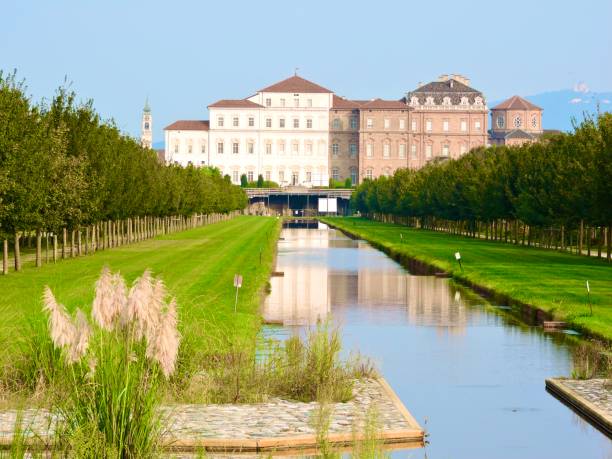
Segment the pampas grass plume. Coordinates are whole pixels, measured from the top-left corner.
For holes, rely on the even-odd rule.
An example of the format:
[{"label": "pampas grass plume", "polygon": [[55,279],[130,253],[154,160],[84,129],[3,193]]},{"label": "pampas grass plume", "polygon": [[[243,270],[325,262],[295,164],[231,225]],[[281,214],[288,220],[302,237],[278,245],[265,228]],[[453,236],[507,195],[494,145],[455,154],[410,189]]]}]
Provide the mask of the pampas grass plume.
[{"label": "pampas grass plume", "polygon": [[43,301],[44,304],[43,309],[49,315],[48,323],[50,335],[53,343],[57,348],[69,348],[75,345],[77,338],[77,331],[65,309],[65,307],[57,302],[50,288],[45,285]]}]

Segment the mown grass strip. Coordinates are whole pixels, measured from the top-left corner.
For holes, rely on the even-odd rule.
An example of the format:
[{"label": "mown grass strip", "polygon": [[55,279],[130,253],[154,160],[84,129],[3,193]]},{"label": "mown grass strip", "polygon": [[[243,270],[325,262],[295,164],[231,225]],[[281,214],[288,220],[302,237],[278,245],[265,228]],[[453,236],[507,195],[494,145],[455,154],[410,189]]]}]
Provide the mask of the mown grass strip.
[{"label": "mown grass strip", "polygon": [[[565,321],[593,335],[612,341],[612,267],[603,260],[576,256],[548,250],[516,246],[509,244],[474,239],[352,217],[348,218],[335,217],[321,219],[348,233],[371,242],[390,252],[426,263],[451,274],[454,278],[508,297],[518,302],[533,306],[552,314],[555,319]],[[586,287],[587,279],[591,289],[590,295],[593,311],[591,316]],[[455,259],[454,252],[461,252],[463,272]]]},{"label": "mown grass strip", "polygon": [[[31,268],[0,278],[0,306],[4,319],[0,325],[0,342],[7,342],[13,337],[26,332],[29,318],[42,319],[41,300],[44,285],[49,285],[59,300],[72,312],[78,306],[88,311],[94,295],[94,286],[103,266],[107,265],[114,271],[120,271],[129,284],[147,268],[165,281],[170,295],[175,296],[178,302],[180,323],[195,327],[206,327],[206,334],[233,334],[239,337],[255,338],[260,321],[258,310],[261,293],[268,280],[276,248],[276,242],[280,229],[280,221],[272,218],[248,216],[241,216],[231,220],[157,238],[105,251],[99,251],[94,255],[71,259],[37,268]],[[237,273],[242,274],[244,281],[238,297],[238,313],[234,314],[234,299],[233,276]]]}]

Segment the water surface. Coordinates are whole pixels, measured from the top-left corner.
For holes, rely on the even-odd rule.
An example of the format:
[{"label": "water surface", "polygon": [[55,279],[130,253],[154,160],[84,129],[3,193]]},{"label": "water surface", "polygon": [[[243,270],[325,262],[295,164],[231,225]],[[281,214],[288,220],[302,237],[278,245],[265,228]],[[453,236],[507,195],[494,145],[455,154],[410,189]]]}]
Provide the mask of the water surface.
[{"label": "water surface", "polygon": [[570,375],[572,337],[559,333],[546,334],[540,328],[522,325],[512,318],[503,306],[492,305],[476,294],[446,279],[411,274],[391,259],[365,242],[351,239],[319,222],[315,228],[285,228],[280,237],[276,270],[284,273],[284,277],[273,277],[271,293],[265,302],[263,314],[267,320],[282,325],[266,327],[265,334],[287,335],[330,315],[335,323],[341,326],[345,347],[373,358],[381,372],[413,415],[429,434],[426,448],[393,452],[393,457],[441,459],[458,458],[612,458],[612,442],[544,390],[545,377]]}]

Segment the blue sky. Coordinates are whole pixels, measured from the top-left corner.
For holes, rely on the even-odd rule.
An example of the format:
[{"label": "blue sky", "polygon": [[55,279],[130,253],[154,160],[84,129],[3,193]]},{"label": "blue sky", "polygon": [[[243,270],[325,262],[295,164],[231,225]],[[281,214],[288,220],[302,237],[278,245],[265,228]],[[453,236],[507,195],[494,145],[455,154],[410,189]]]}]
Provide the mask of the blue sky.
[{"label": "blue sky", "polygon": [[161,141],[163,127],[177,119],[201,119],[207,117],[206,106],[219,98],[244,98],[260,88],[291,75],[297,66],[301,75],[350,98],[399,98],[419,82],[433,80],[441,73],[459,73],[468,76],[490,101],[516,94],[527,95],[572,87],[582,81],[593,91],[612,91],[612,2],[607,0],[557,1],[520,0],[508,1],[358,1],[208,1],[61,1],[4,0],[0,8],[0,70],[17,69],[19,77],[25,78],[33,98],[51,95],[66,75],[81,98],[94,98],[94,104],[104,117],[113,117],[122,130],[138,136],[141,110],[148,95],[154,114],[154,142]]}]

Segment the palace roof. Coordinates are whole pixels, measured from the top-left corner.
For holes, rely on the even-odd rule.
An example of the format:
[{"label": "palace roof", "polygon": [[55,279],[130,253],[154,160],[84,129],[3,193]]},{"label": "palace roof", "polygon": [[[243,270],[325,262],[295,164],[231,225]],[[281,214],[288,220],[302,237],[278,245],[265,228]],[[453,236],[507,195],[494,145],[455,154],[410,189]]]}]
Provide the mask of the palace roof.
[{"label": "palace roof", "polygon": [[400,109],[407,110],[408,106],[403,101],[399,100],[385,100],[378,98],[366,102],[361,105],[360,108],[365,109]]},{"label": "palace roof", "polygon": [[434,101],[436,105],[442,105],[444,97],[450,97],[452,105],[459,105],[461,101],[461,97],[467,97],[469,102],[474,104],[476,97],[481,97],[484,104],[484,96],[481,92],[453,78],[450,78],[444,81],[434,81],[421,86],[407,94],[407,101],[410,102],[411,98],[417,96],[420,104],[425,104],[427,97],[433,97]]},{"label": "palace roof", "polygon": [[209,131],[209,120],[178,120],[164,128],[164,130],[186,130]]},{"label": "palace roof", "polygon": [[209,105],[208,107],[219,108],[260,108],[264,106],[258,104],[247,99],[223,99]]},{"label": "palace roof", "polygon": [[363,101],[350,100],[333,94],[332,109],[359,109]]},{"label": "palace roof", "polygon": [[506,109],[521,110],[535,110],[542,111],[542,109],[534,104],[523,98],[517,95],[515,95],[504,101],[491,109],[494,110],[502,110]]},{"label": "palace roof", "polygon": [[333,92],[317,84],[295,75],[265,88],[259,90],[258,92],[269,92],[292,93],[331,93]]}]

